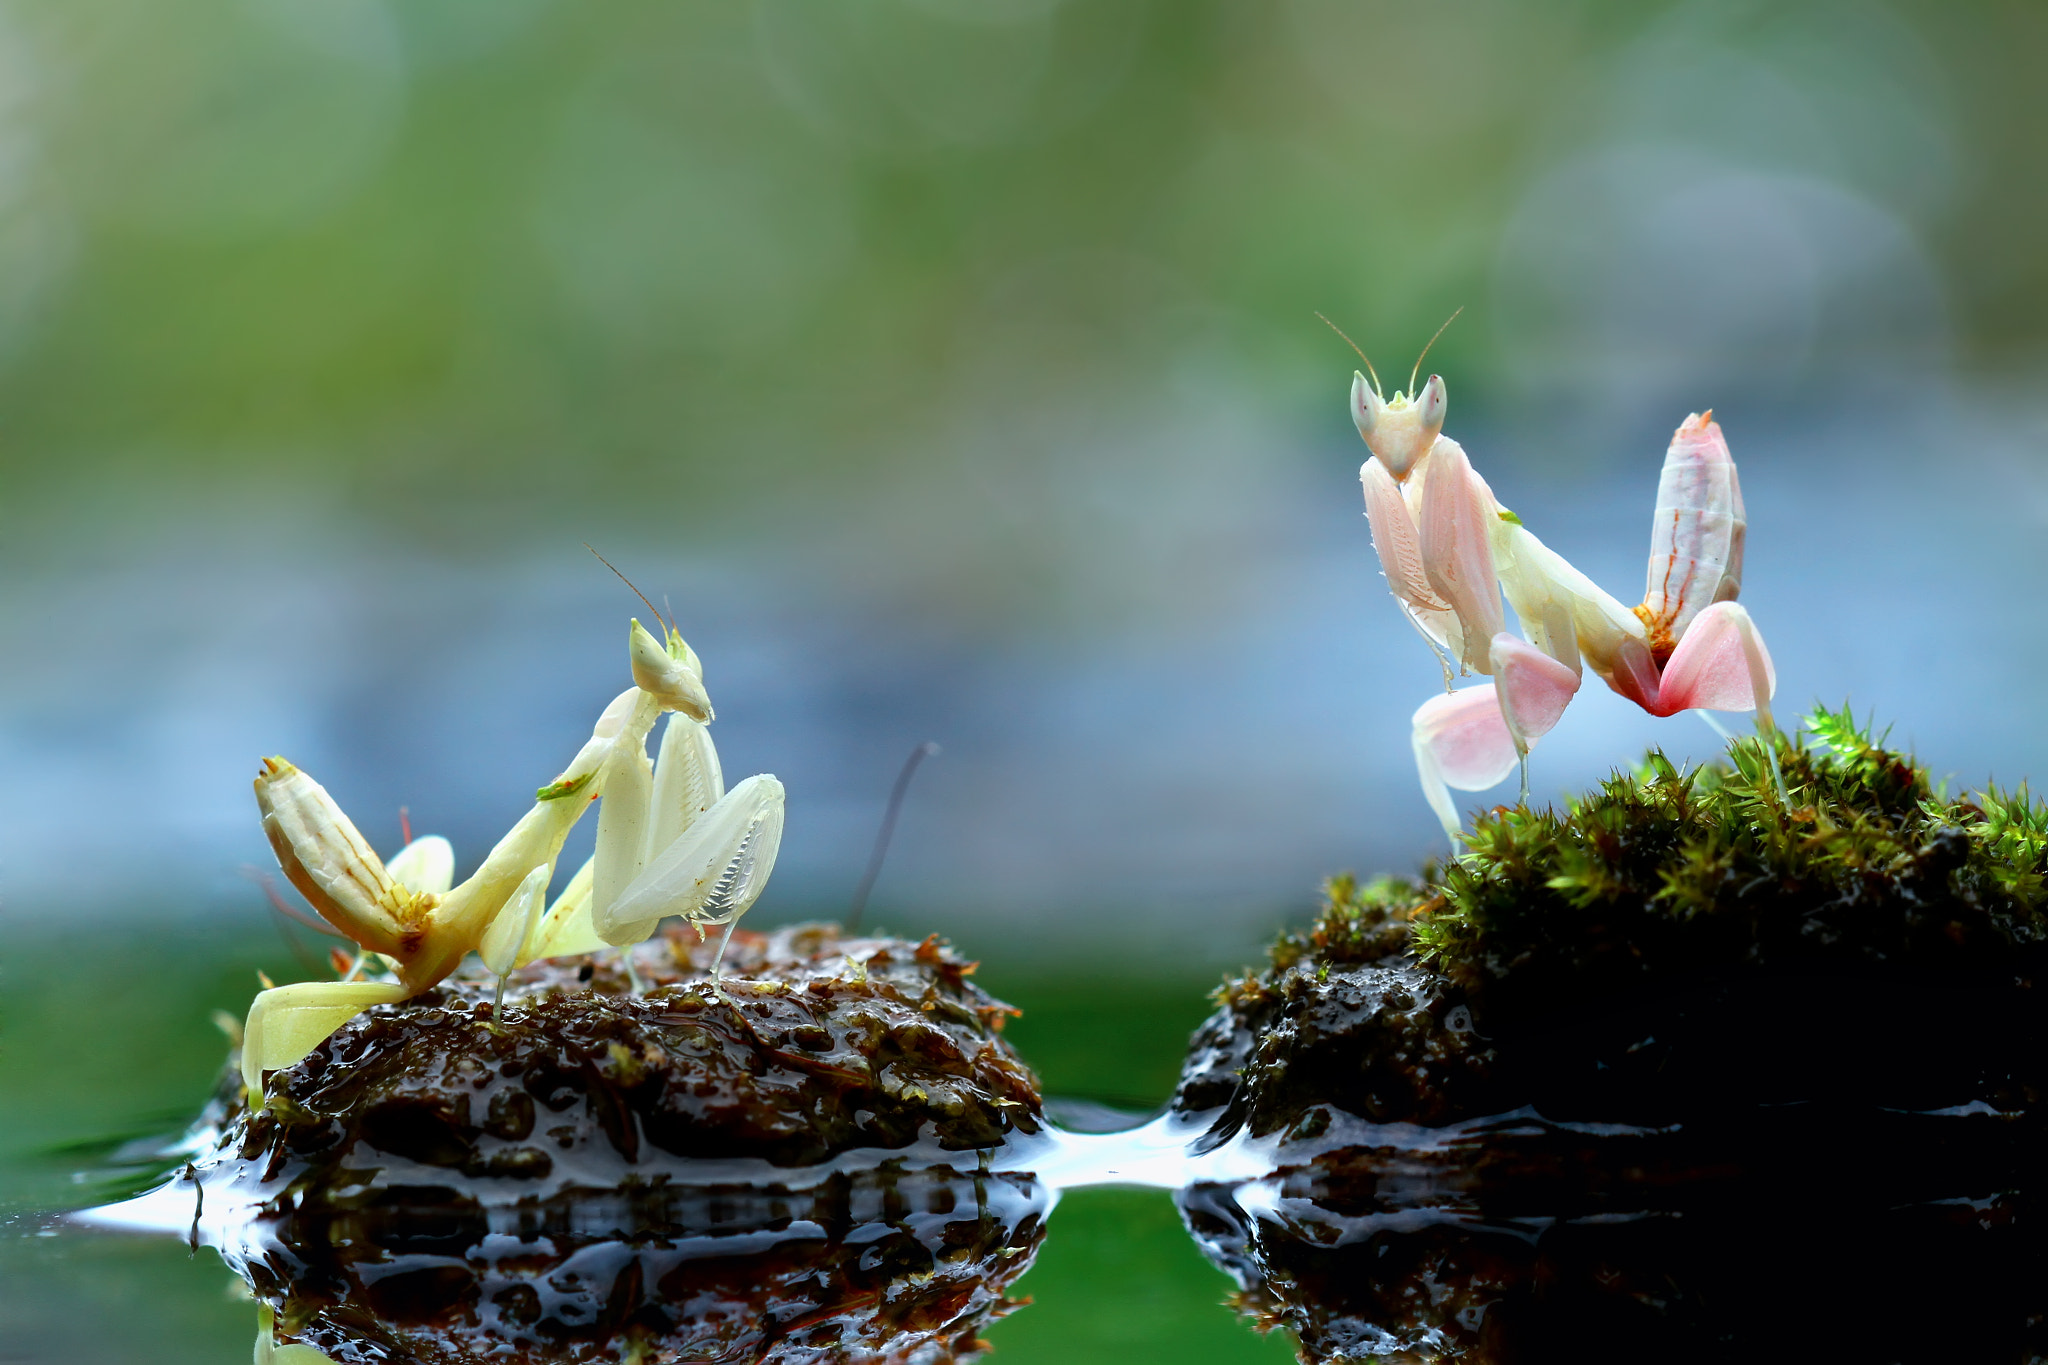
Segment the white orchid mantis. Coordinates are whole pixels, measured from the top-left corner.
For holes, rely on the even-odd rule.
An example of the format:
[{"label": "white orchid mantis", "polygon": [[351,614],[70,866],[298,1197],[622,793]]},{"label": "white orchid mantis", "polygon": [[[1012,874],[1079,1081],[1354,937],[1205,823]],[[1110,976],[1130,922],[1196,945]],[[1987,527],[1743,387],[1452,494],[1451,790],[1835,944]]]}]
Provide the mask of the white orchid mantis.
[{"label": "white orchid mantis", "polygon": [[[395,979],[302,983],[264,990],[252,1005],[244,1033],[242,1066],[251,1094],[260,1093],[263,1072],[296,1063],[362,1009],[409,998],[433,987],[474,950],[500,980],[527,961],[643,942],[666,916],[680,915],[694,924],[731,926],[755,902],[772,871],[783,827],[784,788],[772,775],[756,775],[726,793],[707,726],[713,717],[697,657],[671,626],[660,642],[635,619],[628,634],[634,685],[608,704],[583,747],[468,880],[453,886],[453,849],[436,835],[413,841],[385,864],[318,782],[281,758],[266,759],[254,786],[265,830],[285,874],[325,920],[364,950],[350,979],[375,955]],[[544,914],[545,893],[567,834],[591,802],[602,798],[596,851]],[[671,713],[658,762],[649,763],[645,742],[662,713]]]},{"label": "white orchid mantis", "polygon": [[[1444,665],[1446,693],[1425,703],[1413,717],[1413,746],[1425,795],[1455,843],[1462,832],[1448,789],[1482,790],[1523,768],[1532,745],[1557,723],[1589,667],[1614,691],[1661,717],[1686,709],[1753,711],[1767,731],[1776,673],[1758,632],[1737,596],[1746,526],[1739,484],[1722,432],[1709,413],[1690,416],[1676,431],[1667,452],[1654,517],[1647,590],[1642,606],[1626,608],[1544,544],[1499,503],[1456,442],[1440,434],[1447,402],[1442,378],[1388,400],[1360,373],[1350,392],[1353,419],[1372,454],[1360,469],[1367,515],[1390,591]],[[1452,666],[1494,681],[1452,691]],[[1525,639],[1506,631],[1502,597],[1513,607]]]}]

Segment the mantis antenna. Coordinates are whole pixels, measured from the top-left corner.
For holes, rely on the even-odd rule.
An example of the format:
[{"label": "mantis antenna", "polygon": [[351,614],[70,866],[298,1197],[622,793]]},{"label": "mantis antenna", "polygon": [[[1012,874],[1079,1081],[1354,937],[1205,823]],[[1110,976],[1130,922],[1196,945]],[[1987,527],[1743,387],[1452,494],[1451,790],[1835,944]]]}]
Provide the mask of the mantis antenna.
[{"label": "mantis antenna", "polygon": [[663,614],[629,578],[586,541],[585,548],[607,568],[613,572],[647,607],[650,612],[666,631],[672,632],[676,629],[672,618],[664,618]]},{"label": "mantis antenna", "polygon": [[1411,372],[1411,382],[1409,388],[1411,394],[1416,393],[1416,381],[1419,376],[1420,365],[1435,342],[1462,313],[1464,305],[1460,305],[1438,329],[1419,355]]},{"label": "mantis antenna", "polygon": [[1384,397],[1380,384],[1371,362],[1360,347],[1340,327],[1319,311],[1314,314],[1322,320],[1345,341],[1360,357],[1372,379],[1375,392]]}]

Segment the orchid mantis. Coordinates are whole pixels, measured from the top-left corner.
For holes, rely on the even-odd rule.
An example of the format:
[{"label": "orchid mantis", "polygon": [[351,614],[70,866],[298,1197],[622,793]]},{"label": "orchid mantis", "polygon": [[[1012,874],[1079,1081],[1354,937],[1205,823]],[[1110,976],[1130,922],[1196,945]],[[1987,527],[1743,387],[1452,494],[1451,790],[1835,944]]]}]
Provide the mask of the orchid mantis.
[{"label": "orchid mantis", "polygon": [[[1388,400],[1364,374],[1355,374],[1350,401],[1353,420],[1372,454],[1360,469],[1366,511],[1387,582],[1400,608],[1434,650],[1444,668],[1446,693],[1423,704],[1413,716],[1412,744],[1425,795],[1455,844],[1462,832],[1448,789],[1482,790],[1521,766],[1527,799],[1526,755],[1561,717],[1589,668],[1614,691],[1661,717],[1686,709],[1755,710],[1760,729],[1769,730],[1775,670],[1749,614],[1734,601],[1740,585],[1746,521],[1735,467],[1712,413],[1690,415],[1672,437],[1660,482],[1644,602],[1627,608],[1546,546],[1497,500],[1456,441],[1440,435],[1448,399],[1440,376]],[[1453,691],[1453,667],[1493,681]],[[1519,618],[1521,638],[1506,629],[1502,597]]]},{"label": "orchid mantis", "polygon": [[[772,775],[754,775],[727,793],[707,727],[713,716],[697,656],[670,626],[660,642],[635,619],[628,634],[633,685],[606,706],[587,741],[468,880],[453,886],[453,849],[437,835],[415,840],[385,864],[321,785],[282,758],[266,759],[254,785],[266,833],[285,874],[326,921],[362,948],[352,979],[374,955],[395,979],[296,984],[263,990],[253,1002],[244,1033],[242,1068],[252,1095],[260,1093],[263,1072],[295,1063],[365,1007],[401,1001],[432,988],[474,950],[500,981],[527,961],[642,942],[671,914],[697,925],[733,925],[758,898],[773,868],[783,826],[784,789]],[[602,800],[596,851],[544,914],[545,893],[568,832],[593,800]],[[670,715],[658,762],[650,763],[644,746],[663,713]]]}]

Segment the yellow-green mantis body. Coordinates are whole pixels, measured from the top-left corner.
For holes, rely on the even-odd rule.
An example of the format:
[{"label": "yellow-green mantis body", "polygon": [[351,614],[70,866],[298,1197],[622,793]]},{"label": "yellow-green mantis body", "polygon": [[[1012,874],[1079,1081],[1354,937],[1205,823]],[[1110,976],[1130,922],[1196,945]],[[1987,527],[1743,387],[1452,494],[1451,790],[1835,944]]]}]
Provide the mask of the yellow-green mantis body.
[{"label": "yellow-green mantis body", "polygon": [[[375,956],[393,979],[302,983],[264,990],[252,1005],[244,1032],[241,1068],[252,1094],[260,1093],[263,1073],[298,1061],[365,1007],[407,999],[435,986],[473,950],[500,979],[531,960],[642,942],[672,914],[699,926],[732,925],[755,902],[772,871],[783,828],[784,789],[772,775],[756,775],[727,793],[707,725],[714,718],[697,657],[671,628],[661,642],[635,620],[628,633],[633,685],[606,706],[584,745],[466,881],[453,885],[453,850],[436,835],[413,841],[386,865],[322,786],[283,758],[266,759],[254,785],[265,831],[287,877],[326,921],[364,950],[351,977]],[[596,851],[549,908],[544,897],[567,834],[593,801],[601,801]],[[669,716],[657,761],[648,760],[646,742],[662,714]]]}]

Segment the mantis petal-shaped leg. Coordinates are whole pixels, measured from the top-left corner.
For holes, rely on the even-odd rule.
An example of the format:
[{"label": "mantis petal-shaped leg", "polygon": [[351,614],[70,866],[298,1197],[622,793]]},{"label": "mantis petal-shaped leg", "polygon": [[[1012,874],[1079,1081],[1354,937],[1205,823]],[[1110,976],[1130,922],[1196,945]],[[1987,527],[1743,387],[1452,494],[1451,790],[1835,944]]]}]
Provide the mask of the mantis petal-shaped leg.
[{"label": "mantis petal-shaped leg", "polygon": [[599,915],[637,878],[644,865],[653,785],[652,766],[641,744],[621,747],[608,761],[603,775],[604,793],[600,806],[593,864],[592,907]]},{"label": "mantis petal-shaped leg", "polygon": [[1514,745],[1522,772],[1521,799],[1528,802],[1526,755],[1536,740],[1555,726],[1582,682],[1578,672],[1511,634],[1504,632],[1495,635],[1489,654],[1504,722]]},{"label": "mantis petal-shaped leg", "polygon": [[1515,770],[1521,756],[1501,708],[1494,683],[1489,683],[1430,698],[1413,716],[1413,746],[1424,794],[1455,845],[1462,839],[1462,826],[1447,789],[1480,790],[1493,786]]},{"label": "mantis petal-shaped leg", "polygon": [[261,1095],[263,1073],[289,1066],[305,1057],[348,1021],[371,1005],[402,1001],[412,993],[401,983],[335,981],[300,983],[267,989],[254,997],[244,1029],[241,1058],[242,1074],[252,1102]]},{"label": "mantis petal-shaped leg", "polygon": [[590,913],[595,857],[587,860],[573,877],[536,928],[516,965],[523,965],[534,960],[594,952],[608,946],[592,926]]},{"label": "mantis petal-shaped leg", "polygon": [[1707,709],[1723,711],[1758,710],[1760,728],[1770,728],[1769,700],[1775,691],[1775,669],[1746,610],[1734,601],[1712,604],[1696,614],[1663,669],[1658,700],[1661,715],[1684,709]]},{"label": "mantis petal-shaped leg", "polygon": [[1612,690],[1656,716],[1669,716],[1674,710],[1662,708],[1659,672],[1647,643],[1639,638],[1622,638],[1608,659],[1605,676]]},{"label": "mantis petal-shaped leg", "polygon": [[[1668,708],[1658,714],[1671,714],[1680,709],[1755,711],[1758,731],[1768,737],[1776,728],[1768,705],[1776,687],[1775,668],[1749,614],[1737,603],[1723,600],[1697,613],[1664,668],[1659,704]],[[1781,803],[1790,801],[1773,747],[1766,741],[1764,751]]]},{"label": "mantis petal-shaped leg", "polygon": [[439,896],[444,894],[453,886],[454,856],[452,847],[446,838],[436,835],[427,835],[412,841],[391,858],[385,867],[389,875],[414,892]]},{"label": "mantis petal-shaped leg", "polygon": [[[658,920],[647,920],[633,938],[622,938],[625,924],[611,910],[654,859],[681,839],[701,815],[714,807],[724,795],[722,771],[706,726],[684,714],[674,714],[668,722],[658,762],[650,766],[641,745],[622,746],[608,761],[585,919],[593,930],[620,946],[629,946],[651,935]],[[624,963],[636,991],[640,988],[630,953]]]},{"label": "mantis petal-shaped leg", "polygon": [[720,762],[708,728],[684,714],[670,715],[653,771],[650,817],[647,825],[642,866],[672,844],[699,816],[713,807],[726,793]]},{"label": "mantis petal-shaped leg", "polygon": [[1491,550],[1491,527],[1499,520],[1497,503],[1456,442],[1439,437],[1419,477],[1424,481],[1417,520],[1421,561],[1431,589],[1455,612],[1462,632],[1461,665],[1484,673],[1490,641],[1505,625],[1500,585]]},{"label": "mantis petal-shaped leg", "polygon": [[1431,588],[1423,564],[1418,530],[1403,494],[1388,469],[1375,456],[1361,465],[1360,476],[1373,543],[1390,589],[1406,615],[1437,656],[1444,671],[1446,692],[1452,687],[1453,667],[1445,649],[1456,622],[1450,608]]},{"label": "mantis petal-shaped leg", "polygon": [[499,978],[493,1005],[494,1018],[501,1007],[506,978],[522,958],[537,926],[545,899],[546,889],[554,871],[552,861],[535,866],[520,883],[497,916],[485,930],[479,942],[478,953],[487,968]]},{"label": "mantis petal-shaped leg", "polygon": [[592,902],[592,924],[608,942],[624,945],[639,942],[667,915],[681,915],[698,924],[732,924],[756,901],[772,871],[782,834],[785,798],[783,785],[771,775],[755,775],[737,785],[646,866],[637,880],[610,906]]},{"label": "mantis petal-shaped leg", "polygon": [[707,727],[677,713],[668,721],[658,761],[650,765],[640,746],[622,747],[608,762],[592,874],[591,903],[600,918],[651,861],[686,831],[693,822],[724,795],[722,771]]}]

